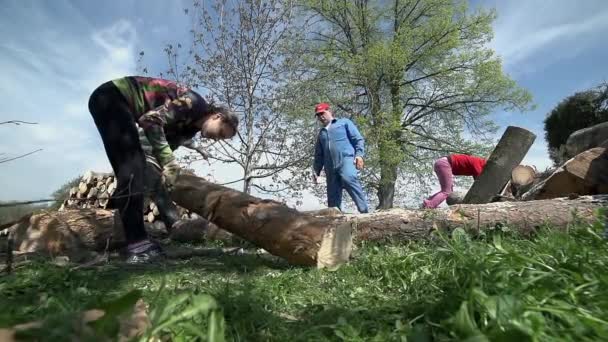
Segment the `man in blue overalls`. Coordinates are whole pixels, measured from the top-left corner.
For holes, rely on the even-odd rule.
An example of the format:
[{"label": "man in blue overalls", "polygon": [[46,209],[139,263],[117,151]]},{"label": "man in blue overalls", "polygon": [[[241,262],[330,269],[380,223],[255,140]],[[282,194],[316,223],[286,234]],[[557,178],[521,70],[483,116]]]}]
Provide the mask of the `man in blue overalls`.
[{"label": "man in blue overalls", "polygon": [[316,183],[322,169],[325,168],[327,186],[328,206],[341,209],[342,193],[343,188],[347,191],[355,203],[360,213],[368,213],[367,199],[358,177],[358,170],[363,169],[364,140],[358,129],[351,120],[345,118],[335,119],[328,103],[320,103],[315,108],[315,114],[317,118],[324,127],[320,130],[315,147],[313,182]]}]

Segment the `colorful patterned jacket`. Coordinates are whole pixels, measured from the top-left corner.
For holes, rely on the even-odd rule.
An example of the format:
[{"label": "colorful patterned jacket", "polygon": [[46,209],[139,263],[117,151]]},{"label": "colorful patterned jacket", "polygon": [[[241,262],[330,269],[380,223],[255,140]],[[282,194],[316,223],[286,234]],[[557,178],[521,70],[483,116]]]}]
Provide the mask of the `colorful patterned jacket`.
[{"label": "colorful patterned jacket", "polygon": [[162,79],[137,76],[130,76],[121,78],[112,81],[127,100],[137,123],[140,128],[140,140],[147,155],[153,154],[162,167],[175,159],[172,151],[192,138],[199,130],[194,124],[202,118],[209,112],[209,105],[199,94],[188,88],[171,81]]}]

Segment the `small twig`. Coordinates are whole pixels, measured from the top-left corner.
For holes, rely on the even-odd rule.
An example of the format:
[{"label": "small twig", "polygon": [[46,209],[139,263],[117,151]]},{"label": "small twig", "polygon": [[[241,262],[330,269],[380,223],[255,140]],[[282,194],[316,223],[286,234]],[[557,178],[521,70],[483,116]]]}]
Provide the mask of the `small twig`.
[{"label": "small twig", "polygon": [[[0,208],[6,207],[10,207],[24,205],[42,203],[59,201],[56,199],[39,199],[41,200],[36,200],[20,202],[0,203]],[[129,194],[123,195],[110,196],[108,199],[114,199],[128,197],[143,194],[143,195],[155,193],[157,191],[145,191],[141,192],[134,192]],[[68,200],[77,201],[88,201],[91,199],[83,198],[71,198]]]},{"label": "small twig", "polygon": [[13,256],[13,239],[10,233],[7,242],[7,264],[6,269],[5,269],[7,274],[11,274],[12,270]]},{"label": "small twig", "polygon": [[107,265],[108,261],[109,263],[109,249],[110,245],[111,237],[108,237],[106,241],[106,245],[104,249],[104,254],[103,256]]},{"label": "small twig", "polygon": [[24,124],[38,124],[35,122],[29,122],[18,120],[9,120],[11,121],[0,122],[0,125],[5,124],[13,124],[17,125]]},{"label": "small twig", "polygon": [[42,149],[40,149],[33,151],[13,158],[4,159],[0,160],[0,163],[3,163],[18,159],[19,159],[37,152],[42,151]]}]

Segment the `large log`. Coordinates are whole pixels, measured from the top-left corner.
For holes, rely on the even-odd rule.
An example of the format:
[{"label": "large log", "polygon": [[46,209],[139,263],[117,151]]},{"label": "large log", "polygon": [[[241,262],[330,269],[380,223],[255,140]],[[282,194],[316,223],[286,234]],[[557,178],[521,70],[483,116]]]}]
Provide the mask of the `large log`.
[{"label": "large log", "polygon": [[7,230],[13,239],[15,251],[23,253],[41,253],[53,255],[65,255],[74,256],[86,251],[102,251],[108,248],[113,248],[123,245],[125,240],[120,220],[115,219],[114,211],[99,209],[68,209],[60,211],[48,211],[37,214],[25,216]]},{"label": "large log", "polygon": [[287,259],[290,263],[300,265],[314,265],[331,268],[347,261],[351,252],[351,228],[349,224],[344,225],[328,226],[321,218],[301,213],[283,204],[272,200],[263,200],[229,188],[208,182],[201,178],[190,175],[180,175],[171,193],[171,197],[178,205],[195,213],[236,235],[264,249],[273,254]]},{"label": "large log", "polygon": [[[345,220],[355,221],[357,227],[353,236],[353,243],[358,244],[362,241],[373,241],[380,242],[421,240],[429,237],[433,231],[439,230],[448,232],[459,227],[473,233],[490,229],[494,229],[498,226],[505,226],[528,237],[539,228],[546,225],[552,229],[565,230],[574,223],[594,223],[597,219],[596,213],[597,209],[608,204],[608,196],[583,196],[576,199],[561,198],[557,199],[525,202],[516,201],[498,202],[477,205],[471,204],[458,204],[446,208],[427,210],[415,210],[397,209],[364,215],[348,215]],[[332,225],[341,223],[345,219],[340,219],[335,222],[327,222]]]},{"label": "large log", "polygon": [[480,176],[476,179],[463,200],[463,203],[474,204],[488,203],[498,194],[499,194],[511,177],[511,172],[523,159],[534,141],[536,136],[531,132],[522,128],[509,125],[503,134],[497,145],[488,159],[485,167]]},{"label": "large log", "polygon": [[565,145],[565,158],[571,158],[589,149],[601,146],[608,138],[608,122],[604,122],[593,126],[575,131],[569,136]]},{"label": "large log", "polygon": [[[332,228],[346,225],[354,227],[353,242],[357,244],[363,241],[410,241],[428,238],[437,229],[448,231],[461,227],[472,231],[492,229],[498,226],[506,226],[525,235],[533,233],[537,227],[546,225],[552,229],[565,230],[574,222],[592,223],[596,221],[595,210],[608,204],[608,195],[597,196],[582,196],[572,200],[565,198],[524,202],[499,202],[479,205],[459,204],[445,208],[429,210],[419,209],[393,209],[369,214],[313,217],[309,215],[300,222],[304,223],[313,218],[325,227]],[[15,242],[15,249],[20,252],[41,252],[53,255],[76,255],[86,250],[104,251],[109,238],[111,248],[124,245],[124,239],[119,220],[113,220],[114,212],[109,210],[67,209],[61,212],[49,212],[25,217],[9,228]],[[288,230],[289,219],[272,219],[271,216],[286,212],[282,209],[275,207],[275,203],[259,202],[254,201],[247,204],[256,206],[255,211],[244,212],[235,210],[232,215],[236,219],[224,218],[221,222],[258,222],[248,220],[252,215],[259,217],[266,216],[265,224],[273,222],[278,225],[274,227],[252,227],[258,234],[273,233],[280,235],[286,235],[293,232]],[[212,205],[207,209],[213,218],[223,217],[225,210],[230,207],[230,195],[216,193],[206,200]],[[191,231],[175,238],[182,241],[201,240],[201,236],[196,233],[196,227],[190,227]],[[202,239],[213,239],[215,234],[226,235],[224,230],[199,228],[204,234]],[[232,237],[228,235],[223,237],[229,242]],[[186,191],[183,184],[181,192]],[[237,203],[235,207],[244,208]]]},{"label": "large log", "polygon": [[581,153],[569,160],[563,165],[552,173],[547,179],[534,185],[531,189],[522,196],[522,200],[531,200],[548,199],[569,196],[570,194],[583,195],[603,194],[608,193],[608,149],[601,147],[597,147]]}]

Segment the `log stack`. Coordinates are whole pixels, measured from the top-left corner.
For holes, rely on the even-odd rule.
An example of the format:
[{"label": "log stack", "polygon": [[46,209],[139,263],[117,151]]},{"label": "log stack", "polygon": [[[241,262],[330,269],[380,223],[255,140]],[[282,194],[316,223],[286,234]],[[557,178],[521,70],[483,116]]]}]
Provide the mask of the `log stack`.
[{"label": "log stack", "polygon": [[579,154],[565,163],[554,171],[549,177],[537,183],[528,191],[522,195],[522,200],[538,200],[569,196],[580,196],[587,195],[604,194],[608,193],[608,150],[604,147],[595,147]]},{"label": "log stack", "polygon": [[[107,173],[91,171],[87,171],[82,177],[78,185],[70,189],[68,198],[64,201],[59,209],[61,211],[68,209],[116,209],[111,207],[110,198],[115,192],[117,187],[117,183],[113,173]],[[155,229],[165,229],[164,224],[160,220],[160,213],[156,204],[147,195],[144,200],[144,222],[155,224]],[[180,218],[185,219],[195,218],[189,210],[178,206]]]},{"label": "log stack", "polygon": [[78,185],[70,189],[68,197],[61,206],[59,210],[72,209],[94,209],[98,208],[105,209],[109,206],[109,198],[116,190],[117,185],[115,177],[112,173],[104,173],[91,171],[87,171],[82,177]]}]

